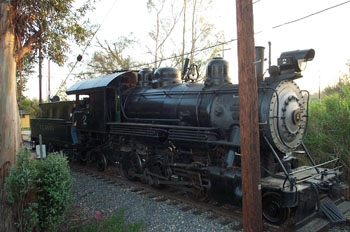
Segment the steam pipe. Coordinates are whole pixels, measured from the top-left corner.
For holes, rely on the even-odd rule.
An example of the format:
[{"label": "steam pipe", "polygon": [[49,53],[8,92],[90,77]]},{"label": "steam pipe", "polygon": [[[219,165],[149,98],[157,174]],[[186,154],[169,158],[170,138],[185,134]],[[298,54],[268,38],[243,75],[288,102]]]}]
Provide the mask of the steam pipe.
[{"label": "steam pipe", "polygon": [[255,46],[256,52],[256,74],[258,83],[261,83],[263,81],[264,63],[264,53],[265,47],[257,46],[256,48]]}]

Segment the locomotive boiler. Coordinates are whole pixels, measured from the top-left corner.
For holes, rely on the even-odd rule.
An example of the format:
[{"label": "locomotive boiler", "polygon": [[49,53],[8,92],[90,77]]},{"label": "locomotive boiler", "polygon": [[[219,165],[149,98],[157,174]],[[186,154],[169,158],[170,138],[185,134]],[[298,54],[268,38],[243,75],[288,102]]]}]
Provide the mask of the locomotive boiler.
[{"label": "locomotive boiler", "polygon": [[[207,65],[204,83],[197,82],[195,76],[195,65],[186,63],[183,72],[171,67],[162,67],[154,71],[146,68],[139,71],[123,71],[77,83],[68,89],[66,93],[75,95],[78,108],[74,113],[78,121],[78,129],[81,134],[80,139],[82,146],[72,146],[67,134],[71,125],[67,111],[74,102],[59,102],[42,104],[43,114],[41,118],[32,120],[32,139],[38,141],[38,134],[43,134],[43,141],[55,149],[63,149],[73,157],[83,160],[95,160],[99,169],[104,170],[108,163],[117,166],[126,178],[133,181],[138,180],[156,187],[171,186],[185,189],[190,197],[200,200],[214,199],[220,202],[241,205],[242,192],[240,134],[240,108],[238,95],[239,85],[232,84],[229,74],[229,64],[222,57],[213,58]],[[308,122],[308,93],[299,89],[294,80],[302,77],[301,72],[306,62],[313,60],[315,53],[313,49],[284,52],[278,59],[278,65],[274,66],[268,65],[269,77],[264,78],[264,48],[257,47],[257,59],[258,101],[261,160],[261,187],[263,203],[263,216],[271,223],[283,223],[291,213],[296,216],[297,224],[303,224],[306,217],[321,208],[328,217],[344,219],[330,199],[339,199],[347,187],[341,183],[341,167],[323,168],[315,163],[303,142]],[[298,166],[297,155],[304,155],[309,161],[311,166]],[[61,131],[66,136],[57,136],[55,132]],[[321,207],[325,202],[334,208]]]}]

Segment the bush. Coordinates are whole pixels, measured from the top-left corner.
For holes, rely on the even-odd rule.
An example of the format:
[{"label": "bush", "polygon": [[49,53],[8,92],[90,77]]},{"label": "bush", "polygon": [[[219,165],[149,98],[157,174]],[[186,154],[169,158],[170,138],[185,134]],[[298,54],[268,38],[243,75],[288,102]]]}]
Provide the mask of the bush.
[{"label": "bush", "polygon": [[63,214],[68,207],[72,199],[72,194],[71,190],[73,181],[70,175],[68,163],[67,159],[63,155],[62,153],[55,152],[49,154],[45,160],[37,162],[36,169],[37,167],[37,173],[35,181],[36,187],[36,201],[38,205],[38,214],[41,228],[53,229],[63,218]]},{"label": "bush", "polygon": [[334,93],[323,98],[322,101],[311,101],[309,108],[309,128],[305,143],[309,148],[314,157],[317,162],[323,162],[338,157],[341,159],[346,166],[350,165],[350,85],[345,85],[342,89],[342,93]]},{"label": "bush", "polygon": [[37,210],[38,206],[34,199],[35,191],[35,183],[36,171],[34,163],[30,161],[30,154],[27,150],[23,150],[18,153],[16,165],[11,167],[9,175],[6,179],[5,186],[5,190],[7,194],[8,200],[13,206],[15,214],[15,223],[17,228],[21,231],[32,231],[39,223]]},{"label": "bush", "polygon": [[47,230],[51,230],[62,220],[64,212],[69,205],[72,198],[72,194],[71,190],[72,184],[72,179],[69,172],[68,162],[62,153],[50,153],[46,160],[31,160],[29,151],[23,150],[18,155],[18,159],[16,165],[11,168],[9,177],[6,179],[5,188],[8,195],[8,199],[15,209],[16,213],[15,219],[17,227],[20,231]]}]

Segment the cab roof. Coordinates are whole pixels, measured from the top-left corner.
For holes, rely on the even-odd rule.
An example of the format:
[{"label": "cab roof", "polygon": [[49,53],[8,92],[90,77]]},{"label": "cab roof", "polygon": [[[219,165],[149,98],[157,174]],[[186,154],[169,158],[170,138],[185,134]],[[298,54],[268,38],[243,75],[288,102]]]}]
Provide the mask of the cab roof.
[{"label": "cab roof", "polygon": [[89,79],[81,81],[76,83],[66,90],[67,95],[76,94],[86,94],[91,92],[100,91],[104,89],[109,87],[113,88],[118,87],[121,83],[126,84],[128,84],[132,86],[136,84],[137,80],[137,72],[135,71],[120,71],[122,72],[118,72],[107,75]]}]

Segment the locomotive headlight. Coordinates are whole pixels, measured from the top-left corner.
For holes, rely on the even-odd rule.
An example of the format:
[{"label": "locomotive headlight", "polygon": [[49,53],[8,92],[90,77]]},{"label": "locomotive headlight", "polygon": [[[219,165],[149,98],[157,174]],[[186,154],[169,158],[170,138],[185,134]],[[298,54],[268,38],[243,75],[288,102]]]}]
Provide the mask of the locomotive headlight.
[{"label": "locomotive headlight", "polygon": [[312,61],[315,55],[315,53],[314,49],[307,49],[305,50],[298,50],[286,52],[282,53],[278,59],[278,64],[280,68],[281,71],[294,69],[295,72],[300,72],[304,70],[308,61]]}]

